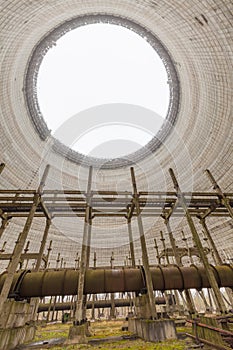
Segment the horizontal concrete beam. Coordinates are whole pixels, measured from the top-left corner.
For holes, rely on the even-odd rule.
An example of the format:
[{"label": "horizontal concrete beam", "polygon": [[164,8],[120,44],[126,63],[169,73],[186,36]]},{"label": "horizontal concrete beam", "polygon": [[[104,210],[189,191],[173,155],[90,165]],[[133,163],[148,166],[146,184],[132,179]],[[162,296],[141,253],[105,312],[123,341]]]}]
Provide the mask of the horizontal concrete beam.
[{"label": "horizontal concrete beam", "polygon": [[[25,271],[15,274],[11,290],[9,295],[17,294],[21,298],[37,297],[54,296],[59,295],[63,296],[68,295],[76,295],[79,275],[79,271],[71,269],[65,269],[61,270],[47,270],[39,272],[31,272],[25,273]],[[93,269],[89,268],[86,273],[85,278],[84,294],[90,294],[124,292],[139,292],[145,289],[145,283],[144,272],[142,268]],[[180,290],[209,288],[210,286],[204,267],[199,266],[179,267],[176,265],[172,265],[165,267],[150,267],[154,290],[158,290],[162,291],[175,289]],[[224,265],[211,267],[218,283],[219,287],[228,287],[233,288],[233,266],[224,264]],[[0,290],[1,290],[7,273],[3,273],[0,277]]]}]

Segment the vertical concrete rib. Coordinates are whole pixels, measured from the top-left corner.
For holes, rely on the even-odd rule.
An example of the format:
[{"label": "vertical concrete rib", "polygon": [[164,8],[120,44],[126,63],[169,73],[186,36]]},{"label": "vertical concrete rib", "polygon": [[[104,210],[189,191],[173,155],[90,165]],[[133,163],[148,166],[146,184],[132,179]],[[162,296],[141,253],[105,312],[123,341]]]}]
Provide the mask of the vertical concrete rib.
[{"label": "vertical concrete rib", "polygon": [[93,168],[91,167],[90,166],[89,171],[86,199],[86,205],[85,218],[83,235],[82,246],[80,266],[79,275],[78,288],[77,293],[77,297],[75,317],[74,325],[79,325],[83,323],[84,322],[83,315],[83,311],[84,305],[83,301],[84,289],[85,276],[87,265],[87,255],[88,233],[90,224],[91,214],[91,190],[92,178]]},{"label": "vertical concrete rib", "polygon": [[134,198],[133,199],[135,206],[138,224],[139,230],[142,253],[143,264],[145,272],[147,290],[149,298],[149,302],[151,317],[153,319],[157,319],[157,313],[155,303],[155,299],[153,289],[153,285],[152,278],[149,266],[149,262],[148,257],[146,244],[143,226],[142,219],[140,211],[139,196],[137,190],[136,180],[135,176],[134,169],[132,166],[131,169],[130,167],[133,190],[133,194]]}]

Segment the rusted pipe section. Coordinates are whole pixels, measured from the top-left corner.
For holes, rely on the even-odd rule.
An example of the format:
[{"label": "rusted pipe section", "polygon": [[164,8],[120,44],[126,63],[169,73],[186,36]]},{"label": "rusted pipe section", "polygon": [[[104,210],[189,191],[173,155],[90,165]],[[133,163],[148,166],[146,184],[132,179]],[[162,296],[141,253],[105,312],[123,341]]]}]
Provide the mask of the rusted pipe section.
[{"label": "rusted pipe section", "polygon": [[[111,301],[103,300],[98,300],[100,301],[95,301],[94,306],[94,308],[111,308]],[[67,302],[68,303],[57,303],[54,307],[55,310],[58,311],[70,310],[72,306],[71,303]],[[120,300],[116,300],[115,306],[118,307],[123,307],[130,306],[130,301],[126,299],[122,299]],[[45,304],[41,303],[40,305],[39,303],[38,313],[43,312],[47,312],[49,308],[49,304],[47,303]],[[88,301],[86,304],[86,308],[88,309],[92,309],[93,305],[93,302]]]},{"label": "rusted pipe section", "polygon": [[[28,272],[22,276],[22,272],[15,274],[11,289],[9,296],[16,294],[13,286],[17,286],[17,295],[22,298],[36,297],[55,296],[76,295],[79,275],[79,271],[71,269],[65,269],[61,270],[48,270],[37,272]],[[123,292],[139,292],[146,289],[142,268],[94,269],[90,269],[86,270],[84,292],[86,294],[110,293]],[[153,284],[153,289],[162,291],[169,290],[184,290],[193,288],[197,289],[208,288],[210,287],[205,268],[200,266],[191,265],[190,267],[180,267],[175,265],[164,267],[150,267]],[[210,266],[216,277],[219,287],[228,287],[233,288],[233,266],[225,264],[218,266]],[[3,273],[0,277],[0,291],[6,277],[7,273]],[[18,280],[20,277],[20,284]]]},{"label": "rusted pipe section", "polygon": [[[93,303],[92,301],[88,301],[86,305],[87,309],[92,309],[92,307],[97,308],[111,308],[112,304],[111,305],[111,300],[97,300]],[[128,307],[132,304],[132,300],[128,299],[115,299],[114,302],[115,307]],[[70,302],[67,302],[63,303],[56,303],[55,308],[56,311],[59,311],[70,310],[72,306]],[[38,312],[47,312],[49,308],[50,304],[48,303],[42,303],[40,304],[39,305]],[[166,301],[164,297],[156,297],[155,300],[157,305],[162,305],[166,304]],[[169,303],[171,306],[172,302],[172,297],[173,296],[169,295]]]},{"label": "rusted pipe section", "polygon": [[198,322],[199,321],[191,320],[187,320],[189,319],[185,320],[190,323],[195,324],[198,326],[212,330],[225,335],[229,335],[229,336],[233,337],[233,332],[222,329],[217,327],[213,327],[213,326]]}]

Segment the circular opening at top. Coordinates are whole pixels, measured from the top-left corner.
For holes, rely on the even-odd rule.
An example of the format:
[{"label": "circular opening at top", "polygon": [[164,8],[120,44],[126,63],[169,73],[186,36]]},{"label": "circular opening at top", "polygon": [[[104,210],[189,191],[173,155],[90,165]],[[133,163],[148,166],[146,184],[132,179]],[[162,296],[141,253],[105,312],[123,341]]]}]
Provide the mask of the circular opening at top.
[{"label": "circular opening at top", "polygon": [[[167,114],[169,103],[169,89],[167,73],[164,65],[158,54],[146,40],[133,31],[118,25],[99,23],[86,25],[75,29],[61,37],[45,56],[40,66],[37,83],[37,94],[39,106],[45,120],[53,135],[71,118],[76,114],[79,124],[86,123],[82,116],[82,111],[101,105],[117,104],[135,105],[149,109],[161,117],[154,120],[155,129],[159,130]],[[67,137],[68,145],[60,131],[57,138],[71,148],[85,155],[110,159],[124,156],[136,151],[147,144],[155,135],[155,130],[151,130],[151,122],[148,126],[146,117],[144,121],[144,129],[137,125],[135,116],[135,125],[126,125],[133,119],[126,114],[132,113],[128,106],[121,112],[125,114],[125,123],[120,122],[114,113],[110,113],[108,123],[100,126],[101,118],[96,111],[96,128],[93,127],[81,134],[78,125],[76,136],[71,145]]]},{"label": "circular opening at top", "polygon": [[113,16],[103,15],[88,15],[67,21],[56,28],[43,38],[34,51],[30,60],[26,77],[26,90],[25,96],[33,122],[42,140],[46,140],[48,136],[53,138],[53,149],[67,158],[83,165],[98,165],[100,159],[107,159],[106,168],[113,168],[130,164],[144,158],[156,150],[166,138],[175,122],[179,104],[179,87],[177,74],[169,54],[158,39],[148,30],[129,20]]}]

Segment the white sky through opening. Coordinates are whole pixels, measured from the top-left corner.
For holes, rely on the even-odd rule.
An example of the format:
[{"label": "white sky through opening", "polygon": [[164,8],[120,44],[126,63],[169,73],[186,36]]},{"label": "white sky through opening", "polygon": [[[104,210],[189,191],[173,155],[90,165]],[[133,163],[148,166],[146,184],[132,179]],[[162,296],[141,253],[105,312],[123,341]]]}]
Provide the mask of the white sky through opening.
[{"label": "white sky through opening", "polygon": [[[53,135],[68,119],[77,114],[92,107],[107,104],[114,104],[118,103],[135,105],[143,107],[155,112],[159,115],[161,124],[167,113],[169,102],[169,88],[166,70],[159,56],[146,40],[131,30],[117,25],[98,23],[80,27],[67,33],[57,41],[56,45],[48,51],[41,64],[39,71],[37,85],[37,93],[40,109],[47,124]],[[104,157],[104,153],[98,154],[98,147],[103,142],[107,142],[111,140],[128,140],[133,146],[125,150],[125,154],[135,151],[145,145],[154,136],[147,127],[139,128],[124,125],[120,126],[109,125],[99,126],[97,120],[96,129],[88,131],[73,144],[69,146],[79,152],[87,155],[96,148],[95,157]],[[123,154],[118,154],[116,149],[112,157],[123,156]],[[105,156],[110,159],[111,154]]]}]

